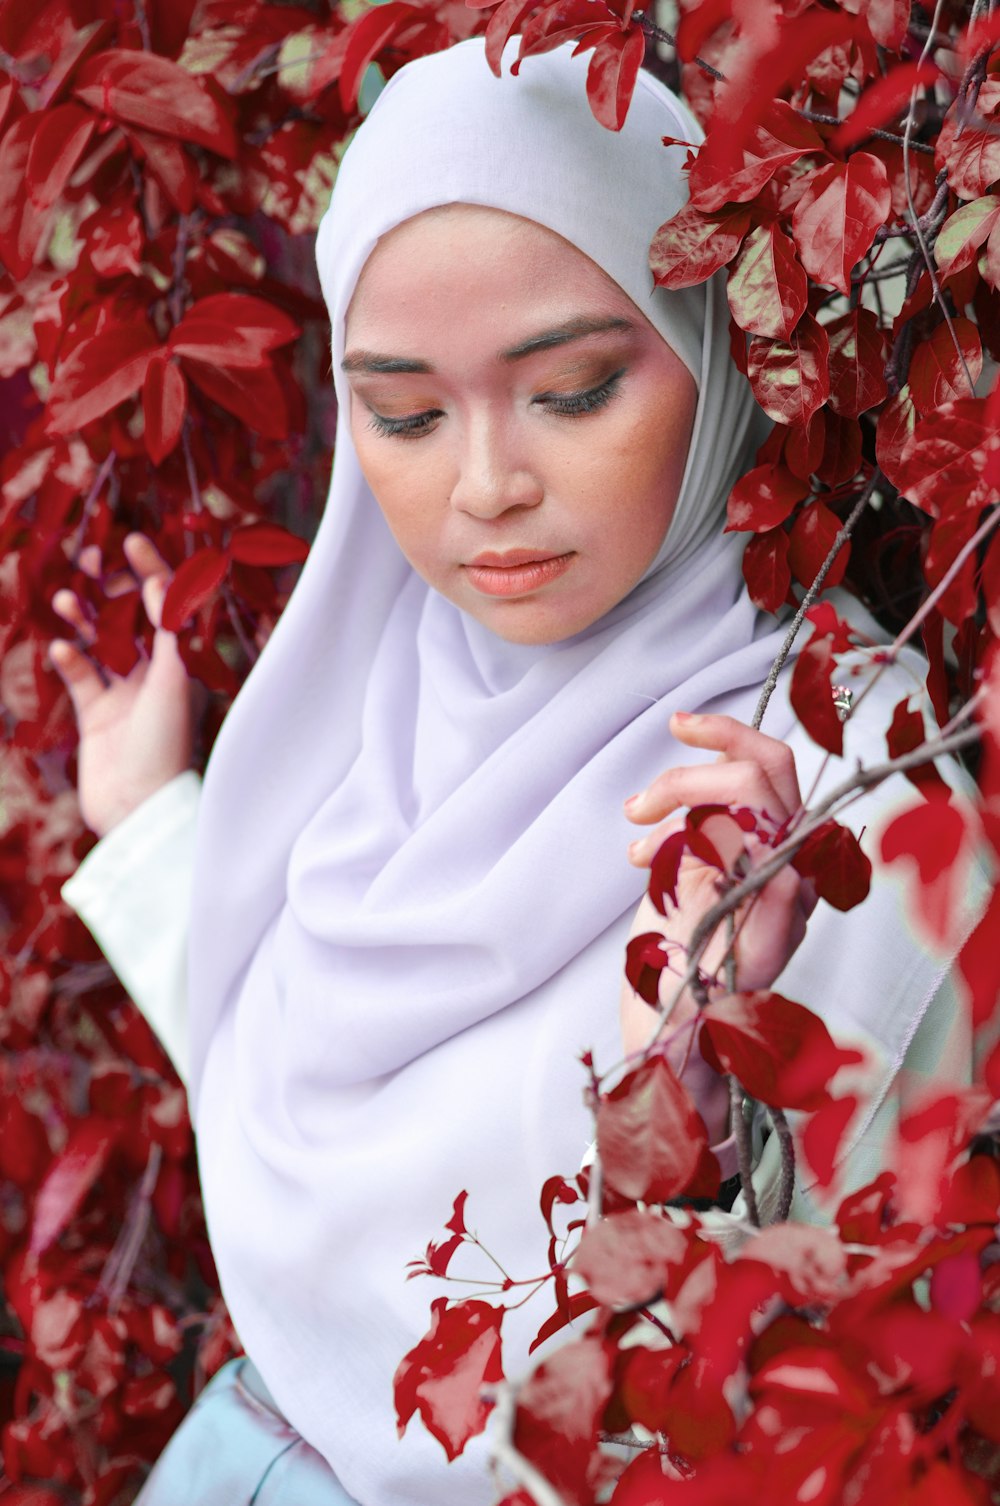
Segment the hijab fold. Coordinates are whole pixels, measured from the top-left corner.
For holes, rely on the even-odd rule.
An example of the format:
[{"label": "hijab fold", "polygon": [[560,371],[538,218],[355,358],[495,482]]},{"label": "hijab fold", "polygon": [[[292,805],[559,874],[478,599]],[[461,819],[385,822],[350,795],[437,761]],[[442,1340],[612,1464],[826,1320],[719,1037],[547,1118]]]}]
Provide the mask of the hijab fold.
[{"label": "hijab fold", "polygon": [[[597,125],[585,100],[586,61],[564,46],[496,80],[476,39],[405,67],[391,79],[346,153],[317,244],[340,412],[331,489],[317,536],[288,605],[225,722],[207,767],[198,830],[189,965],[193,1058],[191,1094],[209,1230],[225,1297],[242,1340],[286,1414],[364,1506],[471,1506],[494,1499],[479,1440],[454,1467],[417,1424],[397,1443],[390,1382],[401,1357],[427,1329],[430,1282],[406,1283],[406,1266],[436,1237],[463,1187],[484,1242],[520,1276],[542,1268],[545,1247],[535,1201],[544,1176],[575,1171],[590,1135],[577,1055],[590,1047],[605,1066],[618,1059],[617,1000],[625,937],[645,879],[627,863],[623,800],[669,765],[703,757],[670,741],[670,712],[710,707],[748,720],[782,635],[749,601],[740,575],[741,541],[722,532],[726,497],[759,439],[759,413],[730,357],[725,292],[718,280],[676,295],[654,290],[646,256],[653,234],[686,200],[685,147],[663,147],[662,136],[700,141],[696,120],[660,83],[643,73],[621,133]],[[362,476],[351,441],[342,361],[345,313],[359,274],[378,238],[409,217],[447,202],[487,205],[537,221],[578,247],[617,282],[686,363],[699,385],[695,427],[674,519],[655,561],[630,596],[588,629],[561,644],[508,645],[428,588],[403,559]],[[780,693],[769,723],[774,736],[790,735],[793,717]],[[531,1310],[504,1323],[514,1341],[540,1323]],[[903,1010],[884,1044],[887,1060],[910,1022]],[[887,942],[886,997],[893,995],[899,960]],[[815,983],[828,961],[813,946]]]}]

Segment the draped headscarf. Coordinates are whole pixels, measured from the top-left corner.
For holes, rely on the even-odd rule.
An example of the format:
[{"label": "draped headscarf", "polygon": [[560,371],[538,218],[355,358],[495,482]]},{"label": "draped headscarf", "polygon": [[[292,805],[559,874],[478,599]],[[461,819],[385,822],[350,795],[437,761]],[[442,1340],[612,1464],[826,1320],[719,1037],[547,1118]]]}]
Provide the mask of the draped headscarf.
[{"label": "draped headscarf", "polygon": [[[332,483],[317,536],[289,603],[226,720],[208,764],[199,819],[189,964],[193,1067],[191,1094],[209,1230],[225,1297],[242,1340],[286,1414],[364,1506],[470,1506],[493,1499],[479,1440],[454,1467],[419,1426],[397,1443],[390,1386],[397,1363],[427,1327],[430,1282],[406,1282],[405,1265],[438,1235],[461,1188],[483,1240],[517,1277],[545,1267],[536,1192],[552,1171],[574,1172],[591,1134],[577,1055],[590,1046],[604,1067],[618,1059],[617,1002],[625,938],[646,878],[628,864],[622,801],[667,766],[701,757],[672,743],[666,725],[673,709],[720,709],[747,720],[781,637],[773,619],[755,611],[742,585],[739,540],[722,532],[727,491],[751,459],[759,414],[729,352],[725,293],[718,280],[680,294],[654,290],[647,257],[652,235],[686,200],[685,150],[661,139],[701,140],[694,117],[661,83],[642,73],[623,131],[611,134],[592,119],[584,89],[587,60],[563,46],[497,81],[475,39],[402,68],[386,87],[346,153],[317,244],[340,410]],[[553,646],[507,644],[428,587],[402,557],[362,476],[351,438],[343,358],[345,309],[377,238],[423,209],[463,202],[510,211],[559,233],[613,278],[685,362],[699,385],[695,425],[675,515],[655,561],[628,597],[586,631]],[[784,737],[793,717],[779,694],[769,730]],[[883,996],[898,984],[902,966],[889,945]],[[504,1326],[530,1333],[545,1314],[530,1312]],[[903,1017],[889,1029],[889,1055],[910,1027]]]}]

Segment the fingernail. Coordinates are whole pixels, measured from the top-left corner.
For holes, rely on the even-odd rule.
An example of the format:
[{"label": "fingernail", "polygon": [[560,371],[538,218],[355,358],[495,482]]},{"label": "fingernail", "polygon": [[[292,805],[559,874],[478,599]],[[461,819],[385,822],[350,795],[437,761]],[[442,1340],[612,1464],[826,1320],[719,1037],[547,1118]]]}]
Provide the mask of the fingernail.
[{"label": "fingernail", "polygon": [[624,808],[628,811],[642,803],[648,791],[643,790],[629,797],[624,803]]}]

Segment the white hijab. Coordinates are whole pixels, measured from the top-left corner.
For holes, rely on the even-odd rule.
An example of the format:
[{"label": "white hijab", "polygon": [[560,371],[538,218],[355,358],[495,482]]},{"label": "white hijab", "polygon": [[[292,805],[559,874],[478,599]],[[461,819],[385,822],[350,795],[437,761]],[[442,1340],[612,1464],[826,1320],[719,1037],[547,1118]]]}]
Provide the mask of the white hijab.
[{"label": "white hijab", "polygon": [[[591,1046],[604,1067],[617,1060],[617,998],[625,936],[645,879],[627,863],[623,800],[668,765],[692,758],[666,732],[671,710],[713,707],[747,720],[781,636],[742,588],[739,541],[721,533],[727,491],[752,455],[755,406],[729,355],[724,289],[716,282],[679,295],[653,291],[647,260],[652,233],[685,201],[684,147],[664,148],[660,138],[701,139],[694,117],[656,80],[642,73],[624,129],[613,135],[594,122],[585,98],[586,61],[561,48],[496,81],[476,39],[403,68],[385,89],[346,155],[317,243],[341,413],[329,499],[315,542],[284,614],[225,722],[208,766],[199,821],[189,971],[194,1063],[191,1090],[209,1229],[225,1297],[244,1344],[288,1416],[364,1506],[471,1506],[493,1499],[479,1442],[454,1467],[417,1424],[397,1443],[390,1382],[400,1358],[427,1329],[431,1282],[407,1282],[405,1265],[437,1237],[461,1188],[484,1241],[517,1276],[542,1270],[545,1246],[535,1198],[545,1175],[574,1172],[591,1133],[577,1054]],[[700,386],[697,416],[675,520],[647,576],[617,608],[571,641],[545,648],[506,644],[428,588],[403,559],[360,472],[347,421],[343,318],[359,274],[378,237],[417,212],[454,201],[511,210],[560,233],[612,276],[684,359]],[[793,718],[779,696],[769,729],[786,736]],[[900,978],[896,958],[876,984],[888,998]],[[545,1314],[531,1310],[506,1326],[532,1332]],[[910,1026],[902,1018],[888,1030],[892,1052]]]}]

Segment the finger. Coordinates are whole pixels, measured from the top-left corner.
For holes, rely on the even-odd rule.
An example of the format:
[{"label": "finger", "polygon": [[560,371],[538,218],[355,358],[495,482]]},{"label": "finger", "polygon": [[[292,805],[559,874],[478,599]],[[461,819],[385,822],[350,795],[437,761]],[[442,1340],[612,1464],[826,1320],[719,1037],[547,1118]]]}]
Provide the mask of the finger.
[{"label": "finger", "polygon": [[631,842],[627,849],[628,860],[634,867],[647,868],[661,845],[672,835],[684,826],[684,816],[679,816],[660,823],[652,832]]},{"label": "finger", "polygon": [[150,575],[143,581],[142,588],[143,603],[149,619],[158,632],[167,631],[161,628],[163,606],[169,583],[169,578],[161,575]]},{"label": "finger", "polygon": [[129,564],[137,576],[143,579],[162,574],[169,576],[173,572],[147,535],[137,532],[127,535],[123,542],[123,549]]},{"label": "finger", "polygon": [[83,641],[89,644],[94,640],[95,632],[85,615],[80,601],[75,592],[68,588],[62,588],[54,593],[51,604],[54,611],[78,632]]},{"label": "finger", "polygon": [[801,800],[793,754],[786,743],[768,736],[729,716],[714,714],[693,714],[677,712],[670,719],[670,732],[685,745],[721,752],[727,759],[751,761],[760,764],[779,793],[789,813],[799,808]]},{"label": "finger", "polygon": [[80,550],[78,561],[79,568],[92,579],[99,578],[102,568],[102,561],[100,545],[89,545]]},{"label": "finger", "polygon": [[752,762],[731,762],[673,768],[658,776],[647,789],[626,804],[626,813],[629,819],[642,825],[662,819],[679,808],[710,804],[748,806],[769,816],[777,822],[784,820],[788,812],[778,792],[761,766]]},{"label": "finger", "polygon": [[78,722],[84,717],[94,702],[100,698],[106,687],[98,671],[86,656],[72,644],[64,640],[53,640],[49,646],[49,659],[70,695]]}]

